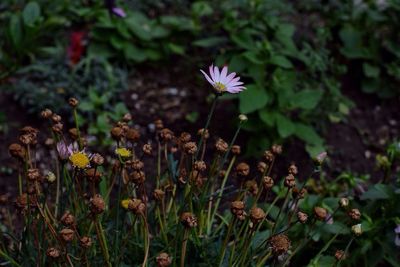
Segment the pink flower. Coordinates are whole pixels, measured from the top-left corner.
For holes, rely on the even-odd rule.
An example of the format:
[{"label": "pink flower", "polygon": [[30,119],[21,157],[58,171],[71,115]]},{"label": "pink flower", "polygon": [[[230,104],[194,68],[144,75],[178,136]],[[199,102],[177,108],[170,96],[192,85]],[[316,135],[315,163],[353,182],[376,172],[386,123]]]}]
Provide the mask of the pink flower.
[{"label": "pink flower", "polygon": [[209,68],[209,72],[210,76],[207,74],[202,70],[200,70],[203,74],[207,80],[214,88],[217,92],[218,93],[228,92],[231,93],[238,93],[246,89],[243,85],[243,82],[240,82],[240,77],[235,77],[236,73],[234,72],[228,74],[228,67],[224,66],[221,71],[220,71],[218,67],[211,65]]},{"label": "pink flower", "polygon": [[73,152],[73,148],[72,144],[68,145],[67,145],[63,142],[58,142],[57,145],[57,151],[61,160],[65,160],[68,159]]}]

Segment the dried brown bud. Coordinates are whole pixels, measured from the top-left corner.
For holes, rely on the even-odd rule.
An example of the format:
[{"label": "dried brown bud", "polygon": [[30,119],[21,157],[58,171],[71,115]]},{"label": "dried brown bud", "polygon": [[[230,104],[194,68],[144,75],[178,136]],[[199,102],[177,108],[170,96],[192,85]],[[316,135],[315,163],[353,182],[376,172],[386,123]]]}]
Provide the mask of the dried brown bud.
[{"label": "dried brown bud", "polygon": [[63,124],[61,123],[57,123],[52,126],[52,130],[57,133],[61,134],[63,129]]},{"label": "dried brown bud", "polygon": [[127,140],[132,141],[130,142],[135,142],[139,141],[140,137],[140,132],[136,129],[131,128],[127,130],[126,136]]},{"label": "dried brown bud", "polygon": [[146,208],[145,204],[139,199],[130,199],[128,205],[128,209],[134,213],[135,214],[139,215],[144,213]]},{"label": "dried brown bud", "polygon": [[98,170],[94,168],[90,168],[85,171],[85,176],[89,181],[93,182],[98,183],[100,182],[102,177],[102,173]]},{"label": "dried brown bud", "polygon": [[210,136],[208,129],[204,130],[204,128],[198,130],[198,134],[200,137],[201,135],[203,139],[208,139]]},{"label": "dried brown bud", "polygon": [[164,127],[163,121],[159,119],[158,119],[156,120],[155,120],[154,124],[156,129],[159,130],[163,129]]},{"label": "dried brown bud", "polygon": [[174,136],[173,132],[169,129],[167,128],[163,128],[160,132],[159,134],[160,138],[163,142],[168,142],[172,140]]},{"label": "dried brown bud", "polygon": [[195,142],[188,142],[184,144],[184,150],[187,154],[192,155],[194,155],[197,151],[197,146]]},{"label": "dried brown bud", "polygon": [[298,169],[296,165],[295,164],[291,164],[288,169],[288,173],[293,175],[297,175],[298,173]]},{"label": "dried brown bud", "polygon": [[138,171],[143,170],[144,167],[144,163],[141,161],[137,159],[135,160],[133,160],[130,165],[133,170]]},{"label": "dried brown bud", "polygon": [[103,164],[104,162],[104,157],[97,153],[95,154],[93,154],[92,159],[93,164],[99,166]]},{"label": "dried brown bud", "polygon": [[317,219],[322,221],[326,221],[325,220],[327,216],[327,210],[321,207],[314,207],[314,213]]},{"label": "dried brown bud", "polygon": [[45,145],[50,147],[54,145],[55,143],[54,139],[52,138],[47,138],[45,141]]},{"label": "dried brown bud", "polygon": [[334,253],[336,254],[334,255],[337,261],[345,260],[347,257],[346,253],[342,250],[338,250]]},{"label": "dried brown bud", "polygon": [[60,221],[66,226],[70,226],[75,224],[75,218],[72,213],[69,212],[71,211],[65,211],[65,212],[61,218]]},{"label": "dried brown bud", "polygon": [[71,242],[74,238],[74,232],[73,230],[68,228],[65,228],[63,229],[59,232],[60,236],[61,239],[65,242]]},{"label": "dried brown bud", "polygon": [[26,151],[24,147],[16,143],[9,145],[9,152],[11,156],[22,160],[24,159]]},{"label": "dried brown bud", "polygon": [[152,148],[151,144],[145,144],[144,146],[143,144],[143,149],[142,149],[144,153],[145,154],[151,156],[152,152]]},{"label": "dried brown bud", "polygon": [[184,144],[191,141],[191,136],[190,134],[186,132],[182,132],[179,138],[179,141],[183,144]]},{"label": "dried brown bud", "polygon": [[70,136],[73,140],[77,140],[79,137],[78,129],[76,128],[70,128],[68,131],[68,132]]},{"label": "dried brown bud", "polygon": [[80,244],[83,248],[87,248],[91,247],[92,243],[92,239],[91,238],[87,236],[82,236],[84,237],[80,238],[79,242]]},{"label": "dried brown bud", "polygon": [[28,179],[31,181],[35,181],[39,180],[40,176],[39,170],[35,168],[31,169],[28,169],[27,174]]},{"label": "dried brown bud", "polygon": [[155,189],[153,193],[153,197],[158,201],[160,201],[164,198],[165,194],[165,192],[163,190],[159,189]]},{"label": "dried brown bud", "polygon": [[52,247],[48,249],[47,249],[46,253],[47,257],[52,258],[50,259],[55,260],[59,258],[60,256],[60,251],[57,249],[53,247]]},{"label": "dried brown bud", "polygon": [[266,173],[267,169],[267,164],[264,162],[260,161],[257,166],[258,173],[259,171],[261,174]]},{"label": "dried brown bud", "polygon": [[125,113],[122,120],[125,122],[130,122],[132,119],[132,115],[130,113],[126,113],[126,115]]},{"label": "dried brown bud", "polygon": [[233,215],[235,215],[236,218],[242,221],[243,220],[245,219],[246,214],[244,210],[245,206],[244,202],[242,201],[234,201],[232,202],[231,203],[231,208],[230,208]]},{"label": "dried brown bud", "polygon": [[280,155],[282,152],[282,146],[280,145],[274,144],[271,148],[272,153],[276,155]]},{"label": "dried brown bud", "polygon": [[17,196],[15,203],[17,209],[19,209],[21,211],[25,210],[27,208],[28,202],[28,195],[26,193],[22,193],[24,194]]},{"label": "dried brown bud", "polygon": [[0,205],[4,205],[8,204],[9,198],[9,194],[7,193],[8,194],[4,194],[0,195]]},{"label": "dried brown bud", "polygon": [[112,128],[110,133],[111,133],[112,138],[117,141],[122,140],[120,139],[124,136],[124,132],[122,128],[117,126],[116,126]]},{"label": "dried brown bud", "polygon": [[223,139],[219,138],[216,142],[215,147],[218,153],[223,154],[227,152],[228,150],[228,145]]},{"label": "dried brown bud", "polygon": [[345,208],[347,208],[349,205],[349,199],[347,198],[341,198],[339,201],[339,203],[340,207]]},{"label": "dried brown bud", "polygon": [[297,215],[298,221],[303,224],[307,222],[308,218],[308,215],[307,214],[300,211],[297,213]]},{"label": "dried brown bud", "polygon": [[200,171],[201,172],[205,171],[207,167],[205,162],[203,161],[196,161],[194,164],[194,168],[196,171]]},{"label": "dried brown bud", "polygon": [[285,177],[284,184],[285,186],[289,188],[293,188],[296,184],[295,177],[291,174],[289,174],[289,175]]},{"label": "dried brown bud", "polygon": [[295,188],[292,189],[292,194],[294,199],[303,199],[305,195],[307,192],[308,191],[304,188],[303,187],[300,191],[300,189],[295,187]]},{"label": "dried brown bud", "polygon": [[104,212],[106,207],[106,205],[101,195],[97,194],[91,198],[90,201],[90,207],[89,207],[92,214],[100,214]]},{"label": "dried brown bud", "polygon": [[254,208],[251,208],[249,213],[250,219],[253,223],[253,224],[257,224],[261,222],[265,218],[266,214],[265,213],[262,209],[257,207],[252,207]]},{"label": "dried brown bud", "polygon": [[42,118],[47,119],[51,117],[53,113],[52,112],[50,109],[46,109],[40,112],[42,113],[40,114]]},{"label": "dried brown bud", "polygon": [[172,260],[170,256],[166,253],[162,252],[164,253],[160,253],[156,258],[157,267],[167,267],[171,265],[172,264]]},{"label": "dried brown bud", "polygon": [[360,220],[361,216],[361,212],[357,209],[351,209],[348,213],[349,217],[352,219],[357,221]]},{"label": "dried brown bud", "polygon": [[236,167],[236,173],[240,176],[244,177],[249,175],[250,171],[250,168],[248,164],[243,162],[241,163],[239,163]]},{"label": "dried brown bud", "polygon": [[34,136],[30,134],[24,134],[20,136],[19,139],[20,142],[25,145],[30,145],[34,143]]},{"label": "dried brown bud", "polygon": [[238,145],[233,145],[231,149],[232,154],[237,156],[241,154],[241,147]]},{"label": "dried brown bud", "polygon": [[70,97],[68,102],[70,106],[74,108],[78,106],[79,102],[76,98]]},{"label": "dried brown bud", "polygon": [[270,150],[268,150],[264,152],[264,157],[265,161],[269,163],[273,161],[275,156],[274,155]]},{"label": "dried brown bud", "polygon": [[193,228],[197,226],[197,219],[194,214],[193,214],[189,212],[184,212],[181,216],[181,222],[185,227],[189,228]]},{"label": "dried brown bud", "polygon": [[145,175],[146,174],[142,171],[133,171],[130,176],[131,177],[131,181],[137,185],[140,185],[144,183],[146,178]]},{"label": "dried brown bud", "polygon": [[248,180],[250,181],[246,181],[245,186],[245,187],[251,195],[256,196],[258,193],[258,185],[256,181],[254,180]]},{"label": "dried brown bud", "polygon": [[60,115],[54,113],[51,117],[51,118],[54,123],[58,123],[61,122],[62,119]]},{"label": "dried brown bud", "polygon": [[289,239],[286,235],[282,234],[277,235],[273,236],[269,239],[269,243],[271,247],[272,251],[272,252],[275,256],[279,256],[288,252],[291,243]]},{"label": "dried brown bud", "polygon": [[268,191],[269,190],[274,186],[274,179],[273,181],[272,177],[268,176],[264,176],[263,181],[263,185],[264,189]]}]

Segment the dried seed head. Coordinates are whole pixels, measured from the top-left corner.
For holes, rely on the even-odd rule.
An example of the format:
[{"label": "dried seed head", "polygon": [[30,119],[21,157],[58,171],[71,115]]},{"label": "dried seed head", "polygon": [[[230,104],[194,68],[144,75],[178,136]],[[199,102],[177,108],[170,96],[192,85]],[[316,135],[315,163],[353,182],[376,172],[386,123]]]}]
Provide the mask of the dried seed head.
[{"label": "dried seed head", "polygon": [[155,189],[153,193],[153,197],[158,201],[160,201],[164,198],[165,194],[165,192],[163,190],[159,189]]},{"label": "dried seed head", "polygon": [[184,150],[187,154],[192,155],[194,155],[197,151],[197,146],[195,142],[188,142],[184,144]]},{"label": "dried seed head", "polygon": [[224,178],[226,174],[226,170],[220,170],[219,175],[218,173],[219,177],[220,178]]},{"label": "dried seed head", "polygon": [[274,144],[271,148],[272,153],[276,155],[280,155],[282,152],[282,146],[280,145]]},{"label": "dried seed head", "polygon": [[57,249],[53,247],[52,247],[48,249],[47,249],[46,253],[47,257],[48,257],[53,260],[55,260],[59,258],[60,256],[60,251]]},{"label": "dried seed head", "polygon": [[90,168],[90,169],[85,170],[85,177],[90,181],[95,183],[99,183],[101,181],[102,177],[102,173],[98,170],[94,168]]},{"label": "dried seed head", "polygon": [[52,126],[52,130],[57,133],[61,134],[63,129],[63,124],[61,123],[57,123]]},{"label": "dried seed head", "polygon": [[269,239],[269,243],[271,247],[273,255],[275,256],[279,256],[288,252],[291,243],[288,237],[284,234],[281,234],[273,236]]},{"label": "dried seed head", "polygon": [[233,145],[231,149],[232,154],[237,156],[241,154],[241,147],[238,145]]},{"label": "dried seed head", "polygon": [[61,122],[62,119],[60,115],[54,113],[51,117],[51,119],[54,123],[58,123]]},{"label": "dried seed head", "polygon": [[295,177],[291,174],[289,174],[289,175],[285,177],[284,184],[285,186],[289,188],[293,188],[296,184]]},{"label": "dried seed head", "polygon": [[21,160],[23,160],[25,156],[26,152],[25,148],[22,146],[16,143],[14,143],[9,146],[9,152],[11,156]]},{"label": "dried seed head", "polygon": [[28,202],[28,195],[26,193],[22,193],[24,194],[17,196],[15,203],[16,208],[20,210],[21,211],[25,210],[27,208]]},{"label": "dried seed head", "polygon": [[40,114],[42,118],[47,119],[51,117],[53,113],[52,112],[50,109],[46,109],[40,112],[42,113]]},{"label": "dried seed head", "polygon": [[299,221],[299,222],[303,224],[307,222],[308,218],[308,215],[307,214],[300,211],[297,213],[297,217]]},{"label": "dried seed head", "polygon": [[92,239],[91,238],[87,236],[82,236],[84,237],[81,237],[79,241],[80,245],[84,248],[88,248],[91,247],[92,243]]},{"label": "dried seed head", "polygon": [[257,224],[261,222],[265,218],[266,214],[265,213],[262,209],[257,207],[254,207],[250,209],[250,214],[249,212],[250,220],[254,223],[252,224]]},{"label": "dried seed head", "polygon": [[288,173],[293,175],[297,175],[298,173],[298,169],[296,165],[295,164],[291,164],[288,169]]},{"label": "dried seed head", "polygon": [[246,122],[248,119],[248,117],[244,114],[240,114],[238,117],[240,122]]},{"label": "dried seed head", "polygon": [[172,140],[174,136],[174,134],[171,130],[167,128],[163,128],[160,132],[159,137],[160,135],[160,139],[164,142],[168,142]]},{"label": "dried seed head", "polygon": [[60,236],[61,239],[65,242],[71,242],[74,238],[74,232],[73,230],[68,228],[65,228],[63,229],[59,232]]},{"label": "dried seed head", "polygon": [[204,130],[204,128],[198,130],[198,135],[203,137],[203,139],[208,139],[210,136],[208,129]]},{"label": "dried seed head", "polygon": [[342,250],[336,250],[335,255],[334,255],[337,261],[345,260],[347,257],[346,253]]},{"label": "dried seed head", "polygon": [[261,161],[260,161],[257,166],[257,168],[258,172],[262,174],[266,172],[267,168],[267,164],[265,162]]},{"label": "dried seed head", "polygon": [[263,181],[263,185],[264,189],[268,191],[269,190],[274,186],[274,179],[273,181],[272,177],[268,176],[264,176]]},{"label": "dried seed head", "polygon": [[191,141],[191,136],[190,134],[186,132],[182,132],[179,138],[179,141],[183,144],[184,144]]},{"label": "dried seed head", "polygon": [[68,102],[70,106],[74,108],[78,106],[79,102],[76,98],[70,97]]},{"label": "dried seed head", "polygon": [[152,148],[151,144],[144,144],[143,147],[143,149],[142,149],[144,153],[145,154],[151,156],[152,152]]},{"label": "dried seed head", "polygon": [[39,180],[40,176],[39,170],[35,168],[30,168],[32,169],[28,169],[27,174],[28,179],[31,181],[35,181]]},{"label": "dried seed head", "polygon": [[143,170],[144,166],[144,163],[141,161],[137,159],[136,159],[132,161],[130,165],[133,170],[138,171]]},{"label": "dried seed head", "polygon": [[275,156],[274,155],[270,150],[268,150],[264,152],[264,158],[266,162],[271,163],[274,159]]},{"label": "dried seed head", "polygon": [[64,224],[66,226],[70,226],[75,224],[75,218],[72,213],[69,212],[71,211],[65,211],[65,212],[62,216],[60,220],[62,224]]},{"label": "dried seed head", "polygon": [[45,143],[46,146],[51,147],[55,144],[55,142],[53,138],[46,138]]},{"label": "dried seed head", "polygon": [[307,192],[308,191],[304,188],[300,189],[296,187],[292,189],[292,194],[294,199],[303,199],[305,195]]},{"label": "dried seed head", "polygon": [[139,141],[140,137],[140,133],[137,129],[129,128],[126,133],[126,136],[127,140],[132,141],[130,142],[135,142]]},{"label": "dried seed head", "polygon": [[352,233],[357,236],[360,236],[362,233],[362,228],[361,224],[356,224],[358,225],[353,225],[351,228]]},{"label": "dried seed head", "polygon": [[105,211],[106,205],[101,195],[97,194],[90,199],[90,209],[91,213],[95,215],[103,213]]},{"label": "dried seed head", "polygon": [[110,133],[111,133],[112,138],[117,141],[121,140],[124,135],[124,130],[120,127],[116,126],[112,128]]},{"label": "dried seed head", "polygon": [[144,183],[146,178],[145,175],[146,174],[142,171],[133,171],[131,174],[131,181],[137,185],[140,185]]},{"label": "dried seed head", "polygon": [[20,142],[25,145],[30,145],[34,143],[34,137],[30,134],[24,134],[20,136],[19,139]]},{"label": "dried seed head", "polygon": [[232,202],[231,203],[231,208],[230,208],[233,215],[235,215],[236,218],[242,221],[243,220],[244,220],[246,216],[246,212],[244,211],[245,205],[243,201],[234,201]]},{"label": "dried seed head", "polygon": [[228,145],[223,139],[219,138],[216,142],[215,147],[218,153],[223,154],[227,152],[228,150]]},{"label": "dried seed head", "polygon": [[188,228],[193,228],[197,226],[197,219],[195,215],[189,212],[184,212],[181,216],[180,218],[183,225]]},{"label": "dried seed head", "polygon": [[132,115],[130,113],[126,113],[126,115],[125,113],[122,120],[125,122],[130,122],[132,119]]},{"label": "dried seed head", "polygon": [[0,195],[0,205],[4,205],[8,204],[9,196],[8,192],[7,194],[4,194]]},{"label": "dried seed head", "polygon": [[207,167],[205,162],[203,161],[196,161],[194,164],[194,169],[197,171],[201,172],[205,171]]},{"label": "dried seed head", "polygon": [[167,267],[171,265],[172,264],[172,260],[170,256],[166,253],[162,252],[156,258],[157,267]]},{"label": "dried seed head", "polygon": [[128,209],[134,213],[135,214],[139,215],[144,213],[146,208],[145,204],[139,199],[130,199],[128,203]]},{"label": "dried seed head", "polygon": [[91,159],[94,165],[99,166],[103,164],[104,162],[104,157],[97,153],[95,154],[93,154],[92,159]]},{"label": "dried seed head", "polygon": [[314,207],[314,214],[318,220],[325,221],[326,218],[328,213],[327,214],[327,210],[321,207]]},{"label": "dried seed head", "polygon": [[158,119],[154,121],[155,128],[158,130],[160,130],[164,128],[163,121],[159,119]]},{"label": "dried seed head", "polygon": [[246,181],[245,186],[245,187],[251,195],[256,196],[258,193],[258,185],[256,181],[254,180],[248,180],[250,181]]},{"label": "dried seed head", "polygon": [[239,176],[244,177],[248,176],[250,172],[250,168],[248,164],[243,162],[241,163],[239,163],[236,167],[236,172]]},{"label": "dried seed head", "polygon": [[361,212],[357,209],[351,209],[348,213],[349,217],[352,219],[357,221],[360,220],[361,216]]},{"label": "dried seed head", "polygon": [[347,198],[341,198],[339,201],[339,203],[340,207],[345,208],[347,208],[349,205],[349,199]]},{"label": "dried seed head", "polygon": [[70,128],[68,131],[68,132],[70,136],[73,140],[77,140],[79,137],[78,129],[76,128]]}]

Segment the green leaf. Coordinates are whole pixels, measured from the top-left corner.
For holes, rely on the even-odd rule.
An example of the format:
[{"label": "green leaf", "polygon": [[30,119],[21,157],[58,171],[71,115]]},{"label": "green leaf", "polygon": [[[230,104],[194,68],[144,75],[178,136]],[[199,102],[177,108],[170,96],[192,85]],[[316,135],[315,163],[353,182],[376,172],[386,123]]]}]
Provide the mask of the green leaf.
[{"label": "green leaf", "polygon": [[350,232],[349,228],[344,224],[340,222],[336,221],[335,221],[331,224],[324,224],[322,228],[325,232],[333,234],[349,234]]},{"label": "green leaf", "polygon": [[239,109],[241,113],[246,113],[244,114],[250,113],[259,109],[263,108],[268,102],[269,97],[266,91],[255,84],[251,84],[247,86],[246,85],[247,89],[240,93],[239,96]]},{"label": "green leaf", "polygon": [[25,24],[29,26],[31,26],[39,19],[40,15],[40,8],[39,4],[33,1],[34,2],[29,2],[25,7],[22,12],[22,16]]},{"label": "green leaf", "polygon": [[238,55],[234,55],[231,59],[229,65],[229,70],[236,72],[240,72],[243,71],[246,67],[246,60],[242,57],[244,56]]},{"label": "green leaf", "polygon": [[292,99],[292,105],[297,108],[308,109],[306,110],[314,109],[320,101],[323,94],[323,91],[319,90],[310,90],[306,89],[296,93]]},{"label": "green leaf", "polygon": [[285,138],[291,135],[295,132],[296,127],[294,123],[284,115],[278,113],[278,114],[274,115],[276,116],[276,120],[277,128],[279,135],[283,138]]},{"label": "green leaf", "polygon": [[387,185],[381,184],[378,184],[371,186],[368,191],[361,195],[361,200],[374,200],[385,199],[389,199],[392,194],[393,196],[393,191],[391,187]]},{"label": "green leaf", "polygon": [[180,55],[184,55],[185,53],[185,47],[177,44],[171,43],[169,43],[168,46],[171,51],[176,54]]},{"label": "green leaf", "polygon": [[142,62],[146,59],[146,55],[143,50],[140,49],[130,43],[125,43],[124,46],[124,54],[127,59],[132,60],[136,62]]},{"label": "green leaf", "polygon": [[288,69],[293,68],[291,61],[290,61],[285,57],[281,55],[272,55],[269,61],[272,64],[279,66],[283,68],[287,68]]},{"label": "green leaf", "polygon": [[19,47],[21,43],[22,37],[22,28],[20,18],[18,15],[14,14],[13,16],[12,14],[10,21],[9,30],[12,41],[15,46]]},{"label": "green leaf", "polygon": [[193,42],[194,47],[195,46],[204,47],[215,47],[222,44],[226,42],[226,38],[224,37],[209,37],[211,38],[206,38],[197,40]]},{"label": "green leaf", "polygon": [[250,31],[246,31],[240,31],[236,34],[231,35],[231,38],[234,43],[240,47],[246,49],[250,50],[254,49],[254,42],[251,35]]},{"label": "green leaf", "polygon": [[380,73],[380,71],[379,67],[375,66],[365,62],[364,64],[363,62],[363,70],[365,75],[370,78],[378,78]]},{"label": "green leaf", "polygon": [[302,140],[309,144],[318,145],[322,145],[323,141],[323,140],[311,126],[306,125],[302,123],[296,123],[295,135]]},{"label": "green leaf", "polygon": [[212,15],[211,14],[213,13],[213,10],[209,3],[208,3],[205,1],[200,1],[193,3],[191,9],[192,7],[192,11],[194,14],[195,15],[199,17]]},{"label": "green leaf", "polygon": [[276,113],[274,112],[269,111],[266,109],[262,109],[264,110],[259,110],[259,116],[261,120],[269,126],[272,127],[275,125],[275,121],[276,121],[275,117]]},{"label": "green leaf", "polygon": [[243,56],[251,62],[255,64],[264,64],[264,62],[262,56],[258,53],[259,52],[254,50],[252,51],[247,51],[243,53]]},{"label": "green leaf", "polygon": [[362,39],[363,37],[360,31],[350,26],[346,26],[340,30],[339,35],[344,45],[340,52],[345,56],[349,58],[370,58],[371,56],[368,50],[363,45]]}]

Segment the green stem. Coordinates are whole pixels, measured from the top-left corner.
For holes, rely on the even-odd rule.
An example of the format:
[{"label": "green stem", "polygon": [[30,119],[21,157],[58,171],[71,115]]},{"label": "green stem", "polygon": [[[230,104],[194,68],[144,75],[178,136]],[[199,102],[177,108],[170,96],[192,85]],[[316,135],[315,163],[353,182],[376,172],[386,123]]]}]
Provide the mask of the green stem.
[{"label": "green stem", "polygon": [[185,258],[187,245],[187,241],[189,236],[189,229],[186,227],[185,227],[183,239],[182,245],[181,256],[180,267],[184,267],[185,265]]},{"label": "green stem", "polygon": [[287,192],[286,193],[284,202],[280,208],[277,216],[275,222],[271,231],[272,234],[274,234],[274,232],[278,223],[279,223],[279,218],[283,209],[284,209],[287,203],[289,195],[290,189],[291,188],[287,188]]},{"label": "green stem", "polygon": [[104,260],[107,266],[108,267],[112,267],[112,265],[110,261],[110,258],[108,248],[105,237],[104,232],[104,231],[101,224],[98,220],[98,218],[95,218],[95,222],[96,230],[100,245],[103,253]]},{"label": "green stem", "polygon": [[145,216],[143,214],[142,216],[143,222],[145,229],[145,252],[144,261],[143,259],[142,267],[143,267],[147,266],[147,262],[148,258],[150,245],[149,230],[147,220]]},{"label": "green stem", "polygon": [[79,148],[81,151],[83,147],[80,133],[79,126],[77,110],[76,108],[73,108],[73,114],[75,123],[76,131],[77,129],[78,141]]},{"label": "green stem", "polygon": [[222,266],[226,250],[229,239],[233,228],[236,221],[236,217],[234,217],[231,221],[228,227],[227,233],[223,244],[221,248],[221,250],[219,258],[219,266]]},{"label": "green stem", "polygon": [[[349,242],[346,247],[344,252],[344,256],[348,254],[348,251],[351,245],[354,240],[354,236]],[[337,264],[338,267],[339,267],[341,262],[344,257],[341,257]]]}]

